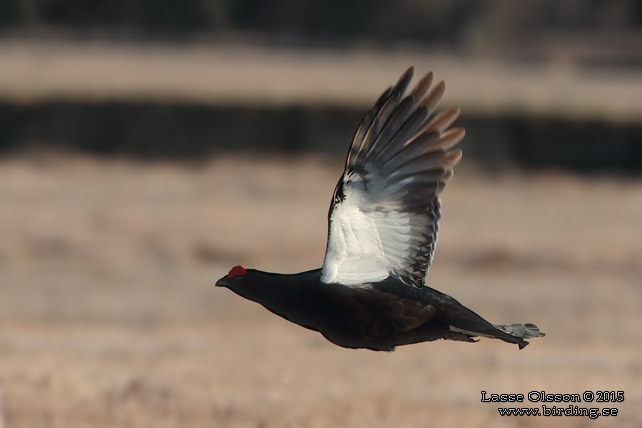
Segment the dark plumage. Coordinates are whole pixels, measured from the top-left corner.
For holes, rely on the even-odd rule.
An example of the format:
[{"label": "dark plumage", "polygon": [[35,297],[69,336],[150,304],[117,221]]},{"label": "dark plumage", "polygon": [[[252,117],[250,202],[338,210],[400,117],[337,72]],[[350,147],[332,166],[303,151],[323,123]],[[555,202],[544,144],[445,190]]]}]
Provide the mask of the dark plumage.
[{"label": "dark plumage", "polygon": [[475,336],[496,338],[523,347],[529,344],[524,339],[545,335],[533,324],[492,325],[449,296],[427,286],[425,280],[435,250],[441,206],[439,195],[452,175],[453,168],[461,157],[461,151],[453,148],[465,135],[462,128],[447,129],[460,114],[456,107],[434,116],[433,112],[446,87],[442,81],[431,89],[432,73],[427,74],[408,95],[403,97],[414,72],[410,67],[397,83],[385,91],[359,125],[348,154],[344,172],[335,189],[328,215],[328,243],[323,268],[292,275],[268,273],[237,266],[215,284],[230,289],[241,296],[259,303],[281,317],[322,334],[330,341],[342,347],[390,351],[400,345],[443,339],[473,342]]}]

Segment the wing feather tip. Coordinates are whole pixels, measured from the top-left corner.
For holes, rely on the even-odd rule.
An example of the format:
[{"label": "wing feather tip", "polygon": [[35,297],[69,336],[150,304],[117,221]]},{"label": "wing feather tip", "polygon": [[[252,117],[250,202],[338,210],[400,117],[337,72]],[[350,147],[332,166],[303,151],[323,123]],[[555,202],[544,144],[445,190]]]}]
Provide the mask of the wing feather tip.
[{"label": "wing feather tip", "polygon": [[446,86],[445,82],[442,80],[434,86],[422,104],[422,106],[426,108],[429,112],[432,112],[439,102],[443,96],[445,92]]},{"label": "wing feather tip", "polygon": [[451,168],[455,167],[461,159],[463,155],[463,151],[458,148],[457,149],[453,149],[446,152],[444,156],[440,160],[440,164],[446,167]]},{"label": "wing feather tip", "polygon": [[435,145],[441,146],[444,150],[448,150],[458,144],[465,136],[465,129],[462,127],[455,127],[447,130],[442,133],[439,138]]}]

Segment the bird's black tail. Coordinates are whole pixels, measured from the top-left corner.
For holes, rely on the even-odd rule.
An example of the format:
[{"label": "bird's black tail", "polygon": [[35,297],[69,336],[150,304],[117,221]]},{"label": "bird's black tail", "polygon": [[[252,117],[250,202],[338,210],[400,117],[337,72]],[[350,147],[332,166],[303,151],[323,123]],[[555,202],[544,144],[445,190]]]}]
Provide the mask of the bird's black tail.
[{"label": "bird's black tail", "polygon": [[529,344],[525,339],[544,336],[544,335],[535,324],[527,323],[518,323],[503,325],[498,325],[492,324],[471,310],[465,307],[451,297],[439,292],[439,298],[442,299],[440,310],[441,308],[443,320],[448,324],[450,331],[463,334],[472,337],[486,337],[499,339],[509,343],[517,344],[521,350]]}]

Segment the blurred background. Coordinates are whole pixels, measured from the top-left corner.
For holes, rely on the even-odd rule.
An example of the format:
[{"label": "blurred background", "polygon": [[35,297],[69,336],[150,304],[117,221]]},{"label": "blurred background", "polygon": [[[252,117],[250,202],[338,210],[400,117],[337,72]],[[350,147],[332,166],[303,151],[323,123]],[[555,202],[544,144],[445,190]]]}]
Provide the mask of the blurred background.
[{"label": "blurred background", "polygon": [[[299,1],[217,0],[151,1],[3,0],[0,4],[0,427],[130,427],[517,426],[642,426],[642,283],[642,3],[636,0],[418,1]],[[441,107],[461,106],[464,158],[444,195],[439,247],[428,282],[495,323],[536,322],[547,335],[523,350],[489,339],[476,344],[440,342],[403,347],[390,354],[341,349],[212,284],[236,264],[277,272],[295,272],[320,267],[324,254],[329,201],[355,127],[379,94],[412,64],[420,75],[431,70],[449,86]],[[480,402],[482,389],[490,393],[625,391],[624,403],[579,403],[586,407],[618,407],[619,416],[594,420],[583,417],[499,417],[496,405]]]}]

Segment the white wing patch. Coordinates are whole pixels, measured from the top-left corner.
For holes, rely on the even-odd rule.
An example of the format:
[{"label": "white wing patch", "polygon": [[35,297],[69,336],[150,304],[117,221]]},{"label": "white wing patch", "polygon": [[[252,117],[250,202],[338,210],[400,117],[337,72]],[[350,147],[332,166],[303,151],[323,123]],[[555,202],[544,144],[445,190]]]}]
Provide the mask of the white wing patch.
[{"label": "white wing patch", "polygon": [[361,176],[353,172],[348,176],[343,176],[343,200],[335,204],[330,217],[330,228],[327,249],[323,267],[321,281],[325,283],[339,283],[347,285],[363,285],[385,279],[394,271],[402,269],[404,262],[408,257],[411,246],[410,241],[411,236],[410,215],[394,209],[399,207],[395,200],[390,200],[384,203],[374,195],[367,193]]}]

